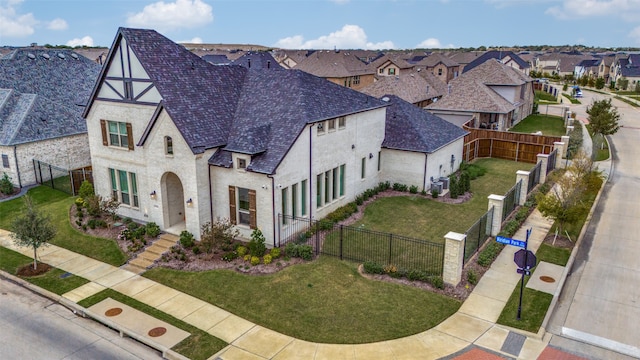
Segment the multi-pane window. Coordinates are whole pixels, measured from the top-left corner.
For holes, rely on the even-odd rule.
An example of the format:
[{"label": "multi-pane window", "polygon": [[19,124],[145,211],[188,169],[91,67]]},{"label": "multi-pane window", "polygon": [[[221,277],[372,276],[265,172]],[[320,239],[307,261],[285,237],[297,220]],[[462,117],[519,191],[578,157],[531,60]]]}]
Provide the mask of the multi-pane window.
[{"label": "multi-pane window", "polygon": [[331,178],[330,180],[331,174],[331,170],[325,172],[324,177],[325,185],[324,189],[325,193],[324,196],[325,203],[329,203],[331,200],[331,194],[330,196],[331,190],[330,192],[331,186]]},{"label": "multi-pane window", "polygon": [[306,216],[307,212],[306,207],[307,209],[307,180],[303,180],[301,183],[301,216]]},{"label": "multi-pane window", "polygon": [[174,154],[173,147],[173,142],[171,137],[169,136],[165,136],[165,154],[168,155],[172,155]]},{"label": "multi-pane window", "polygon": [[316,204],[317,208],[319,208],[323,205],[322,198],[323,200],[322,193],[323,174],[318,174],[316,180]]},{"label": "multi-pane window", "polygon": [[353,76],[351,79],[352,85],[359,85],[360,83],[360,77],[359,75],[357,76]]},{"label": "multi-pane window", "polygon": [[137,187],[137,178],[135,173],[131,173],[126,171],[109,168],[111,182],[112,198],[115,199],[121,203],[127,205],[134,207],[139,207],[139,201]]},{"label": "multi-pane window", "polygon": [[361,160],[361,179],[364,179],[366,175],[366,157],[363,157]]},{"label": "multi-pane window", "polygon": [[240,158],[238,158],[237,161],[237,168],[240,169],[246,169],[247,163],[246,164],[246,159]]},{"label": "multi-pane window", "polygon": [[9,168],[10,166],[9,162],[9,158],[7,154],[2,154],[2,163],[4,168]]},{"label": "multi-pane window", "polygon": [[127,124],[124,122],[107,121],[108,134],[109,140],[109,145],[113,146],[124,147],[128,147],[129,141],[128,137]]},{"label": "multi-pane window", "polygon": [[377,170],[380,171],[381,169],[381,153],[379,150],[378,154],[377,165]]},{"label": "multi-pane window", "polygon": [[281,192],[281,196],[282,202],[281,200],[282,212],[283,216],[282,217],[282,223],[285,224],[287,223],[287,217],[286,219],[287,211],[287,201],[288,188],[283,188]]},{"label": "multi-pane window", "polygon": [[345,128],[346,124],[346,117],[343,116],[338,118],[338,126],[340,129]]},{"label": "multi-pane window", "polygon": [[291,188],[291,215],[295,218],[298,214],[297,208],[298,192],[298,186],[297,184],[293,184]]},{"label": "multi-pane window", "polygon": [[336,121],[335,119],[332,119],[328,120],[328,130],[331,131],[335,130],[336,128]]},{"label": "multi-pane window", "polygon": [[249,189],[242,188],[238,188],[238,218],[240,224],[246,225],[250,225],[250,214]]},{"label": "multi-pane window", "polygon": [[338,187],[339,177],[339,168],[337,167],[333,169],[332,174],[333,189],[332,194],[332,199],[335,200],[338,198],[339,190],[338,192],[339,186]]},{"label": "multi-pane window", "polygon": [[317,131],[318,135],[323,134],[325,133],[324,124],[324,122],[321,122],[317,124]]},{"label": "multi-pane window", "polygon": [[394,71],[397,69],[393,68],[389,68],[388,71],[388,75],[395,75],[396,72]]},{"label": "multi-pane window", "polygon": [[340,188],[339,192],[340,196],[344,196],[345,192],[345,173],[346,165],[344,164],[340,166]]}]

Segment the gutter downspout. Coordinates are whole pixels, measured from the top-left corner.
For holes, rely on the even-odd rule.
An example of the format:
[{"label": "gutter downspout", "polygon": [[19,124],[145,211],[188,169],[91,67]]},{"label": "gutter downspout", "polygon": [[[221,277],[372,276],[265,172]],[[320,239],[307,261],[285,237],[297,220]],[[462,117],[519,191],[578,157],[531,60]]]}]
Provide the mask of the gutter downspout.
[{"label": "gutter downspout", "polygon": [[308,188],[309,199],[308,203],[309,209],[309,220],[313,219],[312,208],[313,210],[312,201],[312,195],[311,197],[313,187],[312,164],[312,129],[313,125],[312,123],[309,127],[309,190]]},{"label": "gutter downspout", "polygon": [[426,191],[426,187],[427,169],[427,165],[428,153],[425,153],[424,169],[423,178],[423,187],[422,191]]},{"label": "gutter downspout", "polygon": [[213,225],[214,220],[213,209],[213,199],[212,192],[211,173],[211,166],[212,165],[208,164],[207,170],[208,168],[209,195],[210,219],[210,220]]},{"label": "gutter downspout", "polygon": [[[271,178],[271,182],[272,202],[272,210],[273,232],[273,245],[275,248],[276,236],[276,229],[278,225],[278,222],[276,217],[275,202],[275,181],[272,175],[267,175],[268,178]],[[278,245],[280,245],[280,240],[278,237]]]},{"label": "gutter downspout", "polygon": [[[21,178],[18,160],[17,155],[17,146],[15,145],[13,146],[14,154],[14,158],[16,166],[16,176],[17,174],[19,188],[22,188]],[[35,171],[34,174],[35,176]]]}]

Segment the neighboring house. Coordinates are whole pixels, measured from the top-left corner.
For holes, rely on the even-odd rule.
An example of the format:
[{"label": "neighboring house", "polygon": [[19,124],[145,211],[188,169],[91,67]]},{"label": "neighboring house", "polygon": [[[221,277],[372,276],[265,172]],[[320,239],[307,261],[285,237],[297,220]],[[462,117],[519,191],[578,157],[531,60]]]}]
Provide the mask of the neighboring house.
[{"label": "neighboring house", "polygon": [[490,59],[494,59],[498,60],[502,63],[515,69],[520,71],[526,75],[529,75],[530,69],[529,63],[524,60],[517,55],[510,51],[491,50],[486,52],[469,63],[464,67],[464,72],[470,71],[470,70],[483,63]]},{"label": "neighboring house", "polygon": [[378,77],[392,76],[396,76],[411,72],[413,71],[414,64],[412,64],[402,58],[398,55],[392,56],[388,54],[382,56],[371,63],[370,67],[374,69],[375,73]]},{"label": "neighboring house", "polygon": [[610,80],[610,75],[611,67],[615,59],[615,54],[607,54],[601,58],[597,64],[598,70],[597,77],[605,79],[605,84],[609,84]]},{"label": "neighboring house", "polygon": [[373,69],[349,51],[329,50],[324,50],[320,51],[316,51],[309,55],[294,68],[328,80],[336,84],[359,90],[373,83],[375,74]]},{"label": "neighboring house", "polygon": [[598,75],[599,68],[598,64],[600,63],[602,59],[586,59],[588,60],[583,60],[575,66],[574,71],[575,78],[578,79],[584,76],[584,77],[591,78],[591,77],[596,78]]},{"label": "neighboring house", "polygon": [[374,83],[360,90],[364,93],[381,99],[384,95],[394,95],[421,108],[423,108],[441,98],[447,92],[447,85],[442,82],[438,79],[429,71],[415,71],[411,73],[406,73],[396,76],[385,76],[381,77]]},{"label": "neighboring house", "polygon": [[273,57],[269,52],[263,51],[259,52],[248,52],[239,58],[231,62],[230,65],[239,65],[244,67],[248,69],[284,69]]},{"label": "neighboring house", "polygon": [[466,65],[473,61],[484,53],[484,51],[457,51],[453,52],[443,54],[448,57],[459,65],[459,71],[460,73],[464,72]]},{"label": "neighboring house", "polygon": [[207,54],[202,56],[202,59],[214,65],[227,65],[231,64],[232,60],[228,59],[226,55],[222,54]]},{"label": "neighboring house", "polygon": [[284,69],[292,69],[305,59],[313,51],[305,50],[293,50],[281,49],[277,49],[272,51],[272,55]]},{"label": "neighboring house", "polygon": [[14,185],[21,187],[36,183],[33,160],[38,160],[68,170],[85,167],[91,165],[86,125],[82,113],[87,103],[101,66],[71,50],[37,48],[18,48],[0,58],[0,152],[2,163],[0,169],[0,173],[7,173],[12,179]]},{"label": "neighboring house", "polygon": [[462,153],[466,131],[455,125],[441,118],[411,104],[395,96],[382,97],[392,105],[387,108],[385,137],[382,145],[383,149],[381,157],[382,161],[383,178],[391,183],[398,183],[417,186],[421,190],[430,191],[432,181],[449,175],[457,170],[462,160]]},{"label": "neighboring house", "polygon": [[590,55],[586,55],[579,52],[574,51],[569,53],[561,52],[557,52],[542,54],[536,58],[536,70],[543,73],[547,73],[551,75],[557,75],[561,77],[573,75],[575,77],[575,67],[584,60],[594,59],[594,57]]},{"label": "neighboring house", "polygon": [[[320,219],[336,209],[354,200],[357,195],[385,180],[385,173],[396,179],[400,151],[421,153],[418,158],[404,161],[409,163],[403,171],[414,178],[404,178],[402,183],[423,185],[426,179],[443,174],[438,164],[443,163],[444,171],[457,170],[462,154],[461,130],[455,130],[424,112],[418,117],[412,112],[422,110],[398,99],[387,102],[352,90],[298,70],[273,71],[262,68],[212,65],[152,30],[119,28],[105,67],[95,85],[86,115],[96,194],[117,199],[121,203],[118,214],[141,221],[154,221],[165,231],[177,234],[186,229],[199,238],[202,225],[220,218],[228,218],[235,224],[242,238],[249,239],[252,231],[259,227],[270,246],[280,243],[278,229],[291,225],[291,218]],[[397,106],[410,110],[386,111]]]},{"label": "neighboring house", "polygon": [[431,72],[440,80],[444,83],[448,83],[459,76],[461,72],[459,63],[440,53],[433,53],[413,65],[417,68],[420,68]]},{"label": "neighboring house", "polygon": [[625,90],[632,90],[636,89],[637,84],[640,84],[640,54],[631,54],[626,57],[620,57],[612,68],[611,80],[616,82],[616,88],[620,88],[618,85],[623,78],[629,81]]},{"label": "neighboring house", "polygon": [[511,127],[532,113],[534,94],[532,83],[532,79],[521,72],[494,59],[490,59],[463,74],[450,82],[448,94],[438,101],[428,106],[427,110],[459,126],[468,123],[470,127],[487,128],[504,131]]}]

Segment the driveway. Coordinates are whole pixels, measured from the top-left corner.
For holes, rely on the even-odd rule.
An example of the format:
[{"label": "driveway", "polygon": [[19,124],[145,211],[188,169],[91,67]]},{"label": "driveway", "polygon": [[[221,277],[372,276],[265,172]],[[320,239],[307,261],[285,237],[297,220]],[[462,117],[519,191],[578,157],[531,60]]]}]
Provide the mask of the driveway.
[{"label": "driveway", "polygon": [[[640,313],[640,243],[635,237],[640,231],[640,170],[637,155],[640,151],[640,110],[614,99],[613,103],[621,114],[621,130],[609,138],[614,155],[610,177],[589,224],[557,306],[547,330],[554,334],[551,344],[581,352],[587,358],[640,358],[640,338],[638,334]],[[572,111],[576,111],[579,119],[587,117],[586,108],[591,102],[591,98],[602,99],[607,96],[584,91],[583,105],[572,107]],[[614,352],[605,353],[603,348]]]}]

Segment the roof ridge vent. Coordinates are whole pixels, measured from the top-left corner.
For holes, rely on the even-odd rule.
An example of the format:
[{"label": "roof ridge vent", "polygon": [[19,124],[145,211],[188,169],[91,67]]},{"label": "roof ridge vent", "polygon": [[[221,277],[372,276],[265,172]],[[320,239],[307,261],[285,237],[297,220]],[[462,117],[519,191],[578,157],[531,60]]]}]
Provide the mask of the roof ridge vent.
[{"label": "roof ridge vent", "polygon": [[32,53],[28,53],[27,55],[29,59],[36,59],[36,56]]},{"label": "roof ridge vent", "polygon": [[44,59],[49,60],[50,58],[49,54],[45,53],[42,53],[41,55]]},{"label": "roof ridge vent", "polygon": [[59,58],[64,60],[66,57],[63,53],[57,53],[57,55]]},{"label": "roof ridge vent", "polygon": [[78,55],[75,53],[71,53],[71,57],[77,60],[78,60]]}]

